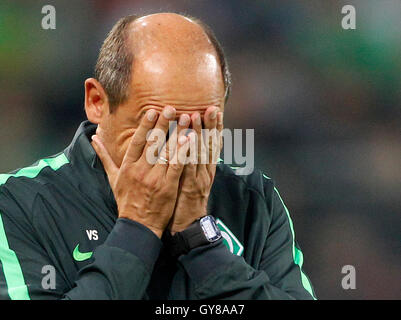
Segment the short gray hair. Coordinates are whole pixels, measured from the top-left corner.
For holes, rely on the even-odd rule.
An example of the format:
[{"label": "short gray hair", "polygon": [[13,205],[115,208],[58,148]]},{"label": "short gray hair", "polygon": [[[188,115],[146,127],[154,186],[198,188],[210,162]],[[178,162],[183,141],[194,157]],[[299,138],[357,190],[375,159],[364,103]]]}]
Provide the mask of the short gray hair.
[{"label": "short gray hair", "polygon": [[[104,41],[99,53],[95,68],[95,72],[94,76],[100,83],[103,87],[108,97],[111,113],[121,104],[127,100],[129,91],[128,88],[131,81],[131,69],[134,57],[129,44],[130,38],[128,32],[128,28],[131,23],[146,15],[130,15],[120,19],[113,27]],[[202,27],[215,49],[220,62],[222,74],[224,79],[225,97],[225,101],[227,101],[231,90],[231,75],[224,51],[211,28],[198,19],[184,14],[180,14],[190,19]]]}]

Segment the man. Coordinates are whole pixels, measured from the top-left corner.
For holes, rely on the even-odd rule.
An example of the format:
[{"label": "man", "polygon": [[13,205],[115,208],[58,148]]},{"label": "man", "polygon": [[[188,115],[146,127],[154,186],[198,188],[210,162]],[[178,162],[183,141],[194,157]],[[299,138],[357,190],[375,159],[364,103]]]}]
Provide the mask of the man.
[{"label": "man", "polygon": [[[85,81],[85,109],[89,121],[82,123],[69,147],[56,156],[41,160],[37,164],[0,177],[0,256],[2,268],[0,275],[0,298],[6,299],[314,299],[313,289],[302,270],[302,253],[296,245],[291,219],[272,181],[258,172],[245,176],[236,175],[233,169],[223,164],[216,165],[211,157],[207,163],[200,161],[183,162],[192,145],[210,148],[210,142],[203,142],[201,129],[222,131],[224,106],[230,87],[228,68],[220,46],[210,30],[199,21],[170,12],[139,17],[131,16],[122,19],[115,25],[102,46],[93,78]],[[175,140],[170,137],[166,145],[147,136],[150,129],[157,129],[167,136],[169,121],[178,120]],[[156,163],[148,161],[148,154],[157,154]],[[187,129],[192,129],[192,134],[186,135]]]}]

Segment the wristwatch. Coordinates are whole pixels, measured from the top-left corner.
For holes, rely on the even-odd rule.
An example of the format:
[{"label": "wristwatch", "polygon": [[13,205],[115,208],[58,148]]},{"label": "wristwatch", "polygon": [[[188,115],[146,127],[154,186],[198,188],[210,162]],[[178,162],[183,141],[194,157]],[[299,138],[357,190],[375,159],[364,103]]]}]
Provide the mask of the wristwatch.
[{"label": "wristwatch", "polygon": [[222,237],[220,230],[217,225],[214,216],[208,215],[197,220],[193,223],[186,229],[180,232],[175,233],[174,235],[169,237],[168,244],[169,249],[171,255],[177,257],[183,254],[186,254],[192,249],[215,242],[221,239]]}]

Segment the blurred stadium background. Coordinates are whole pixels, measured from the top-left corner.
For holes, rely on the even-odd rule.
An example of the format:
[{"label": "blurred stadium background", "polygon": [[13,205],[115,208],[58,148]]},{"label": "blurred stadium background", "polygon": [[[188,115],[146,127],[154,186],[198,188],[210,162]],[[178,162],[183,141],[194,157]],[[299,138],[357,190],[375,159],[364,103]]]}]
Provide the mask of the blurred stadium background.
[{"label": "blurred stadium background", "polygon": [[[99,48],[111,26],[122,16],[134,13],[148,13],[164,11],[184,12],[202,19],[212,27],[226,50],[233,75],[233,93],[226,108],[225,125],[230,128],[255,128],[256,165],[275,180],[293,218],[296,234],[305,256],[304,268],[311,279],[319,299],[401,299],[401,74],[401,0],[326,1],[314,0],[281,1],[205,0],[201,1],[163,0],[30,1],[1,0],[0,8],[0,173],[28,165],[38,159],[58,152],[68,145],[78,125],[85,118],[83,110],[84,80],[91,76]],[[357,30],[341,29],[341,7],[346,4],[355,5],[357,14]],[[57,30],[43,30],[41,8],[47,4],[55,5],[57,15]],[[353,265],[356,269],[356,290],[344,290],[341,285],[343,265]]]}]

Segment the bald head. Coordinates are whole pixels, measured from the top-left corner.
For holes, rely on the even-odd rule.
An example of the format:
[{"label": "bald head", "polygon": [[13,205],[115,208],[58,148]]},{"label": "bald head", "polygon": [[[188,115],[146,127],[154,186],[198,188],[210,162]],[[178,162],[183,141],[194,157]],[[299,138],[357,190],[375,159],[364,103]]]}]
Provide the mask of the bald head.
[{"label": "bald head", "polygon": [[203,28],[197,23],[189,18],[173,13],[159,13],[142,17],[135,20],[130,27],[130,33],[135,40],[133,47],[140,52],[142,50],[162,50],[166,53],[177,54],[183,54],[189,56],[197,53],[198,50],[207,50],[211,52],[215,52],[214,48]]},{"label": "bald head", "polygon": [[152,90],[152,95],[164,103],[173,105],[181,101],[189,105],[200,103],[209,103],[210,97],[224,96],[224,81],[217,52],[204,31],[198,24],[185,17],[175,14],[166,13],[150,15],[139,19],[132,23],[129,33],[132,41],[130,41],[134,57],[130,92],[135,95]]},{"label": "bald head", "polygon": [[[201,84],[207,86],[217,79],[221,81],[224,97],[227,98],[230,85],[230,76],[223,50],[211,30],[199,20],[172,13],[159,13],[139,17],[135,16],[129,16],[122,19],[114,26],[102,46],[96,66],[95,76],[103,86],[108,97],[111,111],[127,100],[129,95],[141,91],[142,86],[146,85],[161,90],[156,94],[164,95],[166,91],[183,88],[193,93],[192,99],[197,100],[202,93],[198,90]],[[176,90],[172,96],[179,100],[184,91]],[[204,88],[205,93],[210,88]]]}]

